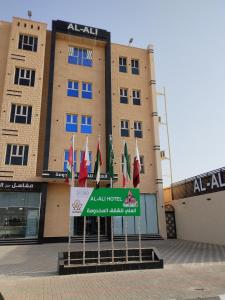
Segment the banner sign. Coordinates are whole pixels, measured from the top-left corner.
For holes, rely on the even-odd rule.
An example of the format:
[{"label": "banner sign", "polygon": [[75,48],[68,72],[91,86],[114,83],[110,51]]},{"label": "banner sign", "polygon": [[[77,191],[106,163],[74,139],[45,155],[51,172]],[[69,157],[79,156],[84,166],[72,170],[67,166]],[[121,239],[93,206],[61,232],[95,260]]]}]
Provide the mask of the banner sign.
[{"label": "banner sign", "polygon": [[210,172],[194,177],[185,180],[172,185],[172,190],[173,200],[196,196],[203,194],[205,194],[217,192],[224,190],[225,190],[225,169],[221,167],[221,169]]},{"label": "banner sign", "polygon": [[99,216],[103,217],[108,216],[140,216],[140,190],[133,188],[101,188],[97,189],[91,188],[82,188],[72,187],[70,195],[70,216]]}]

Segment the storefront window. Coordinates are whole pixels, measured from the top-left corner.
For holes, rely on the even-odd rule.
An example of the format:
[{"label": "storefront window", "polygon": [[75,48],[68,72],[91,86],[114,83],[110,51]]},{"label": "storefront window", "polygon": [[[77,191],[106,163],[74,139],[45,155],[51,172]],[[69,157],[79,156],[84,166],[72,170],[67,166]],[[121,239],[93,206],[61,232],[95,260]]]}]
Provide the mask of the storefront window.
[{"label": "storefront window", "polygon": [[38,236],[39,223],[40,197],[40,193],[9,192],[1,192],[0,195],[0,239],[31,238],[37,238]]},{"label": "storefront window", "polygon": [[[156,196],[153,194],[141,194],[141,234],[158,234],[157,208],[156,200]],[[114,217],[114,235],[124,235],[125,233],[125,217]],[[139,232],[138,226],[139,218],[140,217],[126,217],[127,219],[127,233],[130,234],[138,234]]]}]

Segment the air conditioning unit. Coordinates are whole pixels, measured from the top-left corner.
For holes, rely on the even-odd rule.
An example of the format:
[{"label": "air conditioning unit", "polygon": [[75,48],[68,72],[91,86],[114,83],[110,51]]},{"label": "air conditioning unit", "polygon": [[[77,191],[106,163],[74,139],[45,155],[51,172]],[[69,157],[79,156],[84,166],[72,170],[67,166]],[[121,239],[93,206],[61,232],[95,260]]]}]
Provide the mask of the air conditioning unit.
[{"label": "air conditioning unit", "polygon": [[161,152],[160,150],[160,156],[162,160],[165,159],[166,159],[166,153],[163,149]]}]

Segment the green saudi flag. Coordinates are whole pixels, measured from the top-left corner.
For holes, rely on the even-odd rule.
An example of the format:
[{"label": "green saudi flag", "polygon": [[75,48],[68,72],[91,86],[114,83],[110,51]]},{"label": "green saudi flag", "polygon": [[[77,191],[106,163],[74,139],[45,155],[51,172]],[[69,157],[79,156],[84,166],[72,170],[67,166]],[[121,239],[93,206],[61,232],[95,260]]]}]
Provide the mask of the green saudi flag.
[{"label": "green saudi flag", "polygon": [[107,160],[108,164],[107,166],[109,177],[113,179],[114,177],[114,165],[113,167],[114,159],[113,146],[112,142],[112,138],[111,134],[109,138],[108,153],[108,158]]},{"label": "green saudi flag", "polygon": [[100,180],[100,168],[102,164],[102,159],[100,149],[100,145],[98,141],[98,143],[96,156],[96,160],[94,170],[94,174],[96,178],[96,183],[99,184]]}]

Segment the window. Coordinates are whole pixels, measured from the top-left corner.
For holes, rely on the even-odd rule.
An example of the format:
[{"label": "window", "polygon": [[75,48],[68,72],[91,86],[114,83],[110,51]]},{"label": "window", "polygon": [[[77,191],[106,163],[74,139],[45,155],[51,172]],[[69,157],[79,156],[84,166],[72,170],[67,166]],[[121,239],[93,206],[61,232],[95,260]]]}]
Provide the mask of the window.
[{"label": "window", "polygon": [[79,97],[79,90],[78,92],[79,85],[77,81],[70,81],[69,79],[68,83],[67,94],[67,96],[75,97]]},{"label": "window", "polygon": [[92,83],[90,83],[82,82],[82,98],[91,99],[92,99]]},{"label": "window", "polygon": [[144,156],[140,156],[140,174],[144,174],[145,173],[144,170],[145,172],[144,167]]},{"label": "window", "polygon": [[35,71],[33,70],[27,69],[17,68],[16,67],[15,72],[14,84],[21,85],[30,86],[34,86],[35,78]]},{"label": "window", "polygon": [[136,59],[132,59],[131,62],[131,68],[132,74],[138,75],[139,73],[139,61]]},{"label": "window", "polygon": [[138,121],[134,121],[134,136],[137,138],[142,138],[142,123]]},{"label": "window", "polygon": [[69,47],[68,62],[69,64],[73,64],[82,65],[88,67],[92,67],[92,50],[88,49],[79,48],[73,47]]},{"label": "window", "polygon": [[121,120],[121,136],[128,137],[129,137],[129,121],[127,120]]},{"label": "window", "polygon": [[67,114],[66,117],[66,131],[69,132],[77,132],[77,119],[78,119],[77,115],[75,115]]},{"label": "window", "polygon": [[[91,173],[92,171],[92,153],[93,152],[89,151],[89,162],[88,169],[88,173]],[[86,152],[82,151],[80,153],[80,163],[82,160],[83,156],[85,153]]]},{"label": "window", "polygon": [[92,117],[90,116],[81,116],[81,133],[91,134],[92,132]]},{"label": "window", "polygon": [[32,107],[30,106],[21,105],[17,104],[13,104],[12,103],[11,108],[10,122],[15,123],[27,124],[31,124],[32,111]]},{"label": "window", "polygon": [[[64,153],[64,172],[68,171],[67,170],[67,162],[69,158],[69,150],[65,150]],[[76,160],[77,154],[76,156],[76,151],[74,151],[74,172],[76,172],[77,166],[77,161],[76,163],[77,158]]]},{"label": "window", "polygon": [[120,88],[120,103],[122,103],[127,104],[128,102],[128,90],[124,88]]},{"label": "window", "polygon": [[19,37],[19,42],[18,47],[19,49],[31,51],[36,52],[37,50],[38,38],[33,36],[26,35],[20,34]]},{"label": "window", "polygon": [[119,57],[119,72],[127,73],[125,72],[127,72],[127,58],[123,57]]},{"label": "window", "polygon": [[6,153],[5,165],[27,165],[28,155],[29,146],[27,145],[21,145],[7,144]]},{"label": "window", "polygon": [[132,91],[133,103],[135,105],[141,105],[140,92],[139,90],[134,90]]}]

